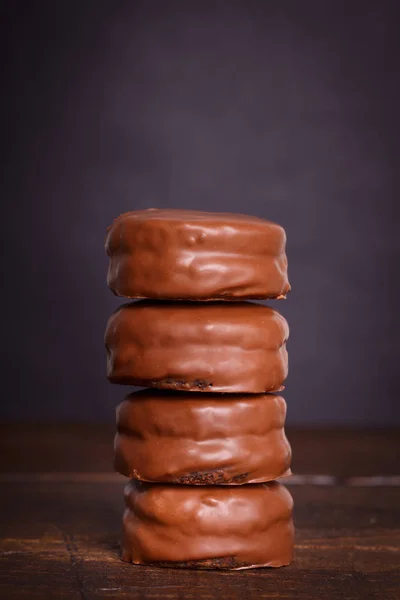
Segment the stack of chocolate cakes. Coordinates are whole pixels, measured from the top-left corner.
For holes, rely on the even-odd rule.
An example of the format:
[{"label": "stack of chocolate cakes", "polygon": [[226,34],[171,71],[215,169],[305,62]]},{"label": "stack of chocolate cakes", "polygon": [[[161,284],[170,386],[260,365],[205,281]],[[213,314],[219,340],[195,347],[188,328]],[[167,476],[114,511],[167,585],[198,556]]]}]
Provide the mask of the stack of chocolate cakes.
[{"label": "stack of chocolate cakes", "polygon": [[117,408],[117,432],[115,440],[115,469],[130,478],[125,492],[126,508],[123,519],[122,559],[133,563],[177,567],[239,569],[268,566],[275,567],[290,564],[293,547],[292,497],[276,479],[290,474],[291,451],[284,430],[287,403],[276,393],[282,390],[288,369],[286,343],[289,332],[287,322],[277,311],[250,300],[284,298],[289,290],[284,230],[278,225],[258,218],[232,214],[150,209],[126,213],[117,218],[108,230],[105,248],[110,259],[108,283],[113,293],[135,300],[122,306],[111,316],[106,329],[105,340],[108,357],[108,379],[114,383],[148,388],[129,394]]}]

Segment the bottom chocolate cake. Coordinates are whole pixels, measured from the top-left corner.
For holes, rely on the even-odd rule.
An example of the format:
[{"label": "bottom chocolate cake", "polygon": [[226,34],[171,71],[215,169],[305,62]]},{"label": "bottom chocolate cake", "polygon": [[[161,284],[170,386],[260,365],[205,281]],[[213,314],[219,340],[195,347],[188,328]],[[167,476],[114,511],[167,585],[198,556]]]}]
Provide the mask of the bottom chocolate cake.
[{"label": "bottom chocolate cake", "polygon": [[125,488],[126,508],[123,519],[122,560],[133,563],[167,567],[206,569],[246,569],[260,567],[277,567],[287,565],[292,561],[294,530],[292,519],[293,500],[290,494],[283,485],[275,482],[234,487],[218,486],[202,486],[151,484],[132,480]]}]

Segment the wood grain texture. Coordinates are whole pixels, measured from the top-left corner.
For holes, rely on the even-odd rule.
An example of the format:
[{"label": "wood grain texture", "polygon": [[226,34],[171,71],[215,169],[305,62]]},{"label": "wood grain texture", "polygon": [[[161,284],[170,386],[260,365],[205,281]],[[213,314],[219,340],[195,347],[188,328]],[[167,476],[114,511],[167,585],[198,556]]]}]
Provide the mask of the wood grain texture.
[{"label": "wood grain texture", "polygon": [[[395,600],[400,598],[400,487],[353,487],[344,485],[324,486],[297,485],[290,488],[295,500],[296,544],[295,562],[290,567],[273,570],[266,569],[243,572],[206,572],[143,567],[122,563],[119,559],[119,536],[123,506],[122,492],[124,480],[94,478],[86,482],[84,471],[81,478],[69,481],[62,477],[59,481],[39,480],[23,481],[22,472],[30,472],[23,460],[18,461],[9,454],[5,465],[4,450],[8,443],[3,436],[2,468],[12,473],[14,459],[21,475],[11,483],[0,482],[0,597],[6,600],[32,598],[40,600],[50,598],[89,600],[97,598],[168,599],[197,599],[202,600],[274,598],[319,599],[350,599]],[[78,457],[76,447],[84,448],[90,456],[82,457],[85,472],[89,465],[101,464],[101,470],[111,450],[109,431],[81,426],[57,436],[44,428],[26,433],[24,450],[33,468],[40,457],[44,465],[40,470],[45,471],[49,463],[58,464],[54,457],[47,457],[43,447],[51,440],[57,454],[57,439],[76,449],[70,452],[70,463],[75,470]],[[374,464],[377,434],[359,440],[365,459],[354,472],[346,471],[347,476],[377,474]],[[343,476],[331,461],[337,451],[330,445],[344,434],[332,432],[320,445],[316,462],[325,459],[325,473],[334,472],[337,477]],[[68,472],[67,451],[59,459],[60,471]],[[382,444],[392,444],[388,433],[380,438]],[[307,463],[298,446],[299,460]],[[317,431],[312,439],[325,439]],[[104,455],[95,452],[104,446]],[[316,472],[310,461],[310,472]],[[81,435],[87,442],[77,441]]]}]

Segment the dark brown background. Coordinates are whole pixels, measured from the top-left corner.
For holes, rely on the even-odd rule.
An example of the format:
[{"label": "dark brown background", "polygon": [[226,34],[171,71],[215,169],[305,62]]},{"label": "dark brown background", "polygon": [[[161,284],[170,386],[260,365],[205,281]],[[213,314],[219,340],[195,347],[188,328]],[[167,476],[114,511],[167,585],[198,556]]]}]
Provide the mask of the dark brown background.
[{"label": "dark brown background", "polygon": [[399,47],[397,2],[246,1],[78,0],[9,1],[1,3],[5,67],[2,116],[6,127],[2,223],[3,267],[2,392],[1,418],[112,420],[113,408],[126,390],[106,384],[102,339],[105,321],[117,303],[105,286],[106,260],[103,251],[104,231],[114,216],[129,209],[168,206],[252,213],[280,222],[287,228],[292,292],[287,302],[278,304],[291,323],[291,371],[285,396],[289,403],[289,423],[342,423],[358,425],[399,423],[399,211]]}]

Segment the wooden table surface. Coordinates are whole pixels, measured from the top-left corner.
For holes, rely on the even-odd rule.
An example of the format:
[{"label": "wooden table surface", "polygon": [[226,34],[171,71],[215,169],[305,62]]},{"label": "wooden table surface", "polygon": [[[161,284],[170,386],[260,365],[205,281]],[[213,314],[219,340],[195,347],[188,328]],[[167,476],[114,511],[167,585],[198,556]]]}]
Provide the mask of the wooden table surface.
[{"label": "wooden table surface", "polygon": [[125,480],[111,471],[113,428],[99,425],[29,425],[3,424],[0,428],[0,598],[6,600],[30,598],[44,600],[48,598],[86,600],[101,598],[160,599],[261,599],[266,598],[348,600],[363,598],[385,600],[400,599],[400,502],[399,431],[289,430],[288,435],[292,444],[294,476],[287,483],[295,501],[296,547],[294,563],[290,567],[233,572],[179,570],[134,566],[119,560],[119,534],[123,504],[122,493]]}]

